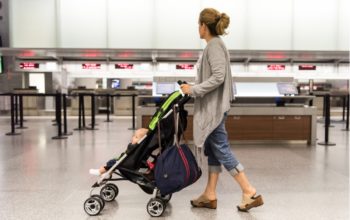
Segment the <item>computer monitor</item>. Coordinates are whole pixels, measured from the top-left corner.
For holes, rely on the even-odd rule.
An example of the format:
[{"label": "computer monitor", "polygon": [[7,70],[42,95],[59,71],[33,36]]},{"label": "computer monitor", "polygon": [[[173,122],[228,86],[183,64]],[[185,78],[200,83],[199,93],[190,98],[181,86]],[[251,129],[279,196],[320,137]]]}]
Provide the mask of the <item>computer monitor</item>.
[{"label": "computer monitor", "polygon": [[277,83],[277,87],[280,94],[283,95],[296,95],[298,94],[298,90],[297,89],[294,85],[293,83]]},{"label": "computer monitor", "polygon": [[112,79],[111,84],[111,88],[116,89],[120,88],[120,79]]},{"label": "computer monitor", "polygon": [[175,83],[157,83],[156,89],[156,93],[159,95],[166,95],[174,92],[175,90]]}]

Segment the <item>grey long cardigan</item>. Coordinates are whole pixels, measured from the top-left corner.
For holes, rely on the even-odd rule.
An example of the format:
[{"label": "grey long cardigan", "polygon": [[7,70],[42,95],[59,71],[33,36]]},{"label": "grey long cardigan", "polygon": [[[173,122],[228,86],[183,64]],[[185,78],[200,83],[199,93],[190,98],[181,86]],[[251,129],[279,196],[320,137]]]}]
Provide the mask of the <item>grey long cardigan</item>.
[{"label": "grey long cardigan", "polygon": [[190,92],[195,99],[194,106],[193,133],[195,145],[200,148],[204,146],[204,142],[211,132],[219,125],[223,118],[224,113],[230,110],[230,102],[233,98],[232,79],[229,54],[224,43],[220,37],[213,37],[208,43],[203,52],[202,58],[199,61],[199,66],[195,85],[191,87],[191,91]]}]

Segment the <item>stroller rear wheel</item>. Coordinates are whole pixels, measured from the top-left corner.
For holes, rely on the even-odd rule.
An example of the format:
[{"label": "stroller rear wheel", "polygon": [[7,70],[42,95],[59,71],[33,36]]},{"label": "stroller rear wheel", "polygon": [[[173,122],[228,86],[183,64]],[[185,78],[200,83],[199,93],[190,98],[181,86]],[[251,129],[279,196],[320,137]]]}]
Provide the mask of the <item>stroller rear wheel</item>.
[{"label": "stroller rear wheel", "polygon": [[84,203],[84,210],[87,214],[91,216],[95,216],[99,214],[100,213],[102,209],[102,205],[99,199],[95,197],[89,197]]},{"label": "stroller rear wheel", "polygon": [[147,211],[151,217],[157,217],[161,216],[164,212],[166,207],[166,204],[162,199],[158,198],[151,198],[147,205]]},{"label": "stroller rear wheel", "polygon": [[95,194],[90,197],[92,197],[97,198],[100,202],[102,206],[101,208],[103,211],[104,205],[105,207],[105,202],[103,198],[99,195],[97,194]]},{"label": "stroller rear wheel", "polygon": [[111,183],[107,184],[101,189],[100,194],[103,200],[109,202],[113,201],[117,196],[119,192],[119,190],[117,186],[114,184]]}]

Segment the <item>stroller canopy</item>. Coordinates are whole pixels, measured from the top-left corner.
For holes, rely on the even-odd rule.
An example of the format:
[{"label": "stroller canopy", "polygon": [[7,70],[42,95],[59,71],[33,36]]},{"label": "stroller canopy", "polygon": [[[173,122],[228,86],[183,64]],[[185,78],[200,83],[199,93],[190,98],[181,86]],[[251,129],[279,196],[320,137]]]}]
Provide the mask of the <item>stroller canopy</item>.
[{"label": "stroller canopy", "polygon": [[159,120],[168,112],[169,108],[174,101],[180,96],[181,96],[181,93],[178,91],[174,91],[176,92],[172,93],[162,105],[160,109],[156,112],[152,118],[151,122],[149,123],[149,127],[148,127],[150,131],[153,131],[155,128]]}]

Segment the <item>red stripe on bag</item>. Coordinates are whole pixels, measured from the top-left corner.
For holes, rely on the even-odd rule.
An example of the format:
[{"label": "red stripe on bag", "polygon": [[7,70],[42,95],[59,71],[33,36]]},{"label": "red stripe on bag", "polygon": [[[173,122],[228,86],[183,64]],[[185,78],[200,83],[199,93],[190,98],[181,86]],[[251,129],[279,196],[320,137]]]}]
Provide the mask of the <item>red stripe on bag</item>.
[{"label": "red stripe on bag", "polygon": [[184,163],[184,164],[186,171],[186,184],[188,183],[190,174],[190,170],[188,162],[183,152],[181,147],[179,147],[178,150],[181,157]]}]

